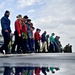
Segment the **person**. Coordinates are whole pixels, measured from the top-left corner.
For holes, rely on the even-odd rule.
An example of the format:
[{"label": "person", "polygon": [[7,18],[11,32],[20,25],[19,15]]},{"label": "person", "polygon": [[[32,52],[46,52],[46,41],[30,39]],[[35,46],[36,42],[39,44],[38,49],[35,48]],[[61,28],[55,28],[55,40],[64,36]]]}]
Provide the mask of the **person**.
[{"label": "person", "polygon": [[55,72],[54,70],[59,71],[61,69],[58,67],[50,67],[50,71],[51,71],[53,75]]},{"label": "person", "polygon": [[17,46],[17,53],[21,53],[21,51],[22,49],[24,53],[25,49],[25,46],[23,45],[22,38],[22,24],[21,26],[22,15],[19,14],[17,17],[17,20],[15,22],[15,34],[14,32],[15,36],[15,41],[12,48],[12,53],[16,51],[14,51],[15,49],[16,44]]},{"label": "person", "polygon": [[31,33],[32,37],[31,35],[31,44],[33,52],[32,50],[33,53],[34,51],[34,33],[33,32],[35,28],[33,27],[33,23],[30,24]]},{"label": "person", "polygon": [[69,44],[64,47],[64,52],[67,53],[72,53],[72,45],[71,45],[68,43]]},{"label": "person", "polygon": [[31,26],[31,19],[28,19],[27,22],[26,26],[27,24],[27,30],[28,42],[30,48],[30,52],[34,51],[33,50],[31,39],[32,39],[32,34],[30,24]]},{"label": "person", "polygon": [[41,69],[40,67],[35,67],[35,75],[40,75]]},{"label": "person", "polygon": [[22,20],[22,33],[23,43],[25,47],[25,51],[26,53],[30,51],[30,48],[28,42],[27,30],[27,26],[26,23],[28,19],[27,15],[26,17],[25,15]]},{"label": "person", "polygon": [[10,41],[10,37],[12,36],[12,32],[10,26],[10,19],[9,21],[10,12],[7,10],[6,10],[4,15],[1,19],[1,23],[2,33],[4,40],[4,44],[1,46],[0,51],[2,54],[4,49],[7,55],[9,53],[8,50],[8,45]]},{"label": "person", "polygon": [[54,37],[55,33],[52,33],[50,37],[50,48],[51,52],[55,52],[55,48],[54,43],[55,42]]},{"label": "person", "polygon": [[34,32],[35,44],[35,50],[36,54],[38,52],[40,52],[40,39],[41,41],[40,32],[41,30],[37,28],[35,34]]},{"label": "person", "polygon": [[47,71],[48,73],[49,71],[48,67],[42,67],[41,70],[44,75],[47,75]]},{"label": "person", "polygon": [[59,52],[58,48],[59,40],[59,38],[61,37],[57,36],[53,39],[55,40],[54,46],[55,44],[55,52]]},{"label": "person", "polygon": [[47,52],[47,47],[46,36],[46,31],[44,31],[44,32],[41,36],[42,45],[42,49],[43,51],[41,52]]},{"label": "person", "polygon": [[[1,19],[2,34],[4,39],[4,44],[1,46],[0,51],[2,54],[4,49],[5,51],[5,53],[8,54],[9,53],[8,49],[8,45],[10,41],[10,37],[12,36],[12,32],[10,26],[10,19],[9,21],[10,12],[7,10],[6,10],[4,15]],[[4,75],[10,75],[10,67],[5,67],[4,70]]]},{"label": "person", "polygon": [[47,49],[49,52],[49,35],[46,35],[46,39],[47,45]]},{"label": "person", "polygon": [[23,67],[15,67],[15,75],[22,75],[23,71]]},{"label": "person", "polygon": [[60,39],[59,41],[60,37],[58,35],[58,51],[60,54],[63,50],[64,52],[64,50],[62,46]]}]

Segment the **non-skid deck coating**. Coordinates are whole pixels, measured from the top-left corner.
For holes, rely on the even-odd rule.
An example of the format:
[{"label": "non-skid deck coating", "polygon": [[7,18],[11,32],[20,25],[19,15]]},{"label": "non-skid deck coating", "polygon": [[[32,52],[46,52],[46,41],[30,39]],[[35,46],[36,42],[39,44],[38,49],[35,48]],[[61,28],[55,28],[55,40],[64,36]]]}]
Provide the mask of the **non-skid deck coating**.
[{"label": "non-skid deck coating", "polygon": [[42,67],[49,66],[54,66],[58,67],[60,64],[60,66],[65,64],[66,62],[68,65],[73,64],[75,63],[75,53],[36,53],[38,54],[35,53],[33,54],[5,54],[7,55],[0,54],[0,64],[1,68],[3,66],[44,66]]}]

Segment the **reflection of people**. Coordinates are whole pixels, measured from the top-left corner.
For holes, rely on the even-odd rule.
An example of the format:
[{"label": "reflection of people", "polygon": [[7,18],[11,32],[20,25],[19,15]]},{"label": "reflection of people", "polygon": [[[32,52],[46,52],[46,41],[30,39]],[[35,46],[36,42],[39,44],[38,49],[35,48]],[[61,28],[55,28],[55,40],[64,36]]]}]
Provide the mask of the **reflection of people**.
[{"label": "reflection of people", "polygon": [[57,67],[50,67],[50,71],[54,74],[55,73],[54,68],[56,71],[61,70]]},{"label": "reflection of people", "polygon": [[47,71],[48,73],[49,71],[48,67],[42,67],[41,70],[44,75],[47,75]]},{"label": "reflection of people", "polygon": [[39,67],[35,67],[35,75],[40,75],[41,68]]},{"label": "reflection of people", "polygon": [[1,18],[1,21],[2,33],[4,39],[4,43],[1,47],[0,50],[2,53],[4,49],[7,55],[8,52],[8,45],[10,41],[10,35],[12,34],[11,31],[10,24],[10,20],[7,18],[10,16],[10,12],[7,10],[4,15],[5,16]]},{"label": "reflection of people", "polygon": [[2,75],[10,75],[11,74],[11,70],[10,67],[4,67],[4,74]]}]

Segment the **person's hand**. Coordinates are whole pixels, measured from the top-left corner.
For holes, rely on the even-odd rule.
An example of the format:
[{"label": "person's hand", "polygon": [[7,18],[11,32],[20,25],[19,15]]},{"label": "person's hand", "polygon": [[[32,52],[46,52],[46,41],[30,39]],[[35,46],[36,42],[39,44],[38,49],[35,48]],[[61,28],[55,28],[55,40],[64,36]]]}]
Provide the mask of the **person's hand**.
[{"label": "person's hand", "polygon": [[8,32],[8,30],[5,30],[5,32]]},{"label": "person's hand", "polygon": [[40,42],[39,40],[38,43]]},{"label": "person's hand", "polygon": [[13,36],[12,32],[11,31],[10,36]]},{"label": "person's hand", "polygon": [[21,34],[19,34],[19,37],[21,37]]}]

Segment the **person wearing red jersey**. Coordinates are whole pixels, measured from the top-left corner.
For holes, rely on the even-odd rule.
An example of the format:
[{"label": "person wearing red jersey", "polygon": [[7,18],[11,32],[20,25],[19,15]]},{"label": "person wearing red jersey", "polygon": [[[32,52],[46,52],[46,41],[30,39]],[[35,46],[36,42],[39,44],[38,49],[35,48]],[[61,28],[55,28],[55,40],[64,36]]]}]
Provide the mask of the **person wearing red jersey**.
[{"label": "person wearing red jersey", "polygon": [[25,52],[23,53],[26,53],[30,51],[30,50],[28,42],[27,30],[27,26],[26,23],[28,19],[28,16],[24,16],[22,20],[22,24],[21,22],[22,28],[22,33],[23,43],[25,47]]},{"label": "person wearing red jersey", "polygon": [[12,53],[16,52],[15,51],[15,47],[17,44],[17,53],[21,53],[20,47],[21,48],[22,48],[23,51],[25,51],[24,44],[23,46],[22,39],[22,24],[21,26],[22,15],[18,15],[17,18],[17,20],[15,22],[15,34],[14,32],[15,36],[15,41],[12,47]]},{"label": "person wearing red jersey", "polygon": [[35,34],[34,33],[35,43],[35,52],[40,52],[40,38],[41,40],[40,34],[39,34],[41,30],[37,28]]},{"label": "person wearing red jersey", "polygon": [[40,75],[41,69],[40,67],[35,67],[35,75]]}]

